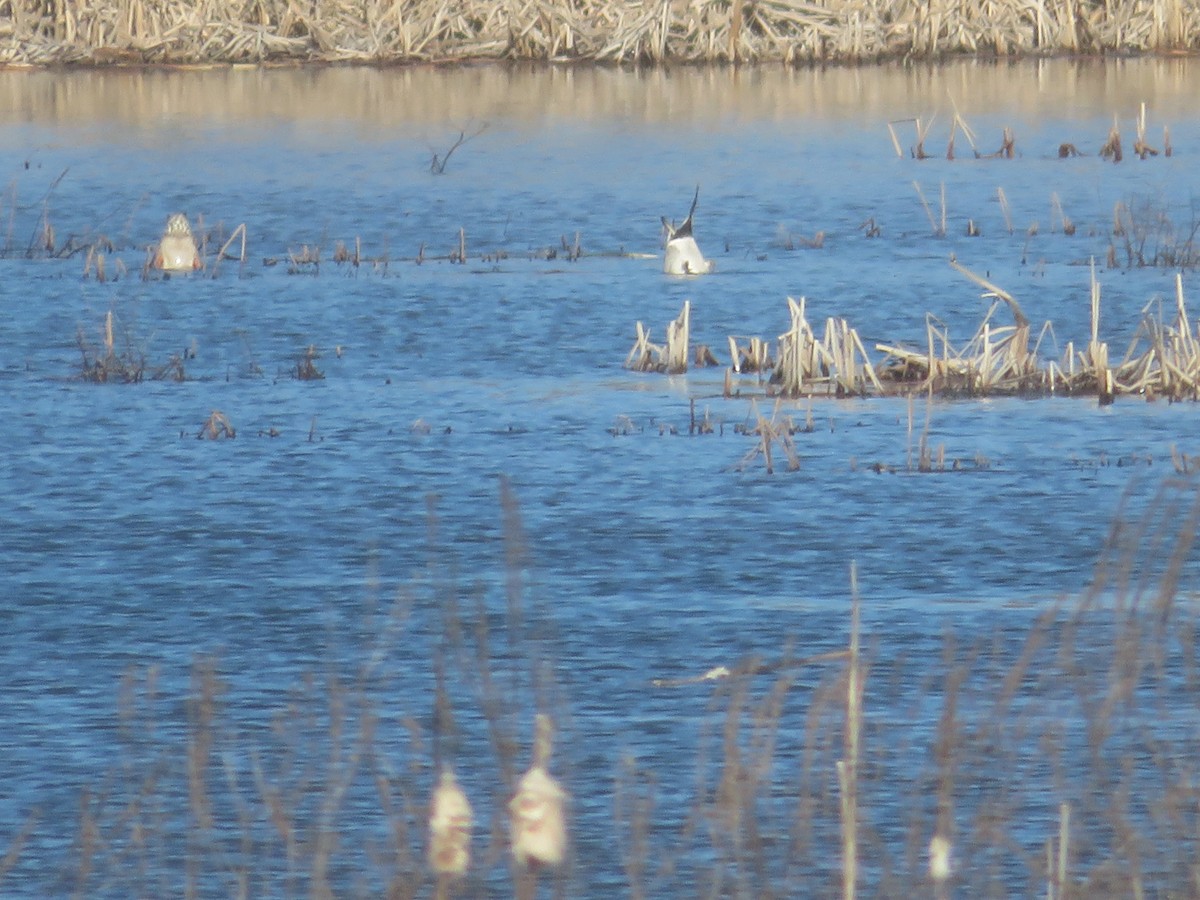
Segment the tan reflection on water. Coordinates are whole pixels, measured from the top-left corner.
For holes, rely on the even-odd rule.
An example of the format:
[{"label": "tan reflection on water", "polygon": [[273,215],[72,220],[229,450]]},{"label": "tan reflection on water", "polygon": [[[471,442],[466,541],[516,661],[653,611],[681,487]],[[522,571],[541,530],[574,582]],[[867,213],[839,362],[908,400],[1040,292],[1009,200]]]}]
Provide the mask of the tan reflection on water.
[{"label": "tan reflection on water", "polygon": [[220,122],[250,122],[268,117],[303,122],[353,121],[381,125],[479,121],[502,116],[517,120],[562,117],[655,122],[707,122],[874,117],[882,120],[950,111],[951,100],[964,115],[979,112],[1019,114],[1023,118],[1107,113],[1129,116],[1145,101],[1160,121],[1195,112],[1198,102],[1188,80],[1195,63],[1181,58],[1102,61],[961,62],[932,67],[850,67],[819,70],[692,68],[638,72],[600,67],[514,67],[498,65],[452,68],[222,68],[191,70],[0,71],[0,120],[57,123],[108,121],[148,124],[169,116]]}]

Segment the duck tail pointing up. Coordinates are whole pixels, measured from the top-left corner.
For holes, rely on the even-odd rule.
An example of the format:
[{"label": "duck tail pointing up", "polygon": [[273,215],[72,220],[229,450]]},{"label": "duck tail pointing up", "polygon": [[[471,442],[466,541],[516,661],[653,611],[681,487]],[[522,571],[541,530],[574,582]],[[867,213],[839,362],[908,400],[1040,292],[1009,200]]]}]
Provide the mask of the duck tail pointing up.
[{"label": "duck tail pointing up", "polygon": [[686,237],[692,235],[694,213],[698,202],[699,188],[698,184],[694,196],[688,215],[684,221],[674,232],[673,237]]}]

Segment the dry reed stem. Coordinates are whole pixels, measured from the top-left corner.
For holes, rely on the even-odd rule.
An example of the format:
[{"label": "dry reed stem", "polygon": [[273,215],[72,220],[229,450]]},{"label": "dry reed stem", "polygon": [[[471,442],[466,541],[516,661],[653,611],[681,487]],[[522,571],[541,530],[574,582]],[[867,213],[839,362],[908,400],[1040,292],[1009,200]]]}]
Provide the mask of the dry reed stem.
[{"label": "dry reed stem", "polygon": [[32,814],[18,833],[13,836],[4,855],[0,860],[0,886],[4,884],[5,877],[15,866],[25,846],[39,823],[39,818],[36,814]]},{"label": "dry reed stem", "polygon": [[930,225],[932,233],[936,236],[941,237],[945,236],[944,191],[944,182],[942,186],[943,212],[942,221],[940,225],[938,221],[935,217],[934,213],[919,183],[914,180],[913,185],[917,193]]},{"label": "dry reed stem", "polygon": [[236,240],[240,237],[240,254],[236,257],[243,265],[246,261],[246,226],[244,222],[236,227],[222,246],[216,255],[212,269],[212,276],[216,277],[221,261],[227,258],[226,253]]},{"label": "dry reed stem", "polygon": [[650,334],[639,320],[636,324],[636,337],[635,344],[626,358],[625,367],[636,371],[651,372],[664,372],[668,374],[680,374],[687,371],[689,359],[690,321],[690,301],[685,301],[679,316],[667,325],[667,345],[657,345],[650,342]]},{"label": "dry reed stem", "polygon": [[851,623],[846,694],[845,756],[836,763],[840,793],[842,849],[842,900],[855,900],[858,884],[858,770],[860,758],[860,736],[862,721],[862,698],[864,686],[860,665],[860,604],[858,590],[856,564],[852,562],[850,570],[851,600]]},{"label": "dry reed stem", "polygon": [[801,466],[792,435],[795,429],[790,417],[780,418],[781,401],[777,398],[770,421],[759,413],[756,400],[751,401],[751,413],[756,425],[750,432],[757,435],[759,439],[754,448],[743,458],[738,467],[740,469],[748,468],[759,456],[763,458],[767,474],[774,474],[774,461],[773,448],[777,443],[784,453],[789,471],[795,471]]},{"label": "dry reed stem", "polygon": [[690,301],[685,301],[679,316],[667,325],[666,370],[668,374],[679,374],[687,371],[689,356],[690,326]]}]

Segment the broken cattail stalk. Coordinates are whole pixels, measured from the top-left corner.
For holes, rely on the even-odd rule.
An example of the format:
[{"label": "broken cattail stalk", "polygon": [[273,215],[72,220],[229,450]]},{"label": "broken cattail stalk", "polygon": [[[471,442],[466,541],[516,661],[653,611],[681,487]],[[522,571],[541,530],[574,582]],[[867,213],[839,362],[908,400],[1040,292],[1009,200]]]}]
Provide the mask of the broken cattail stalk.
[{"label": "broken cattail stalk", "polygon": [[1010,127],[1004,127],[1002,134],[1002,141],[1001,146],[996,155],[1003,158],[1007,158],[1012,159],[1015,155],[1015,136]]},{"label": "broken cattail stalk", "polygon": [[226,254],[234,242],[240,237],[240,252],[236,259],[243,264],[246,262],[246,227],[243,222],[234,230],[218,252],[214,261],[212,272],[214,278],[219,270],[221,261],[227,258]]},{"label": "broken cattail stalk", "polygon": [[690,323],[690,301],[685,301],[680,315],[668,325],[666,355],[666,371],[670,374],[679,374],[687,371],[689,355]]},{"label": "broken cattail stalk", "polygon": [[1123,158],[1119,125],[1115,116],[1114,121],[1105,144],[1101,147],[1100,154],[1102,158],[1110,159],[1115,163],[1121,162]]},{"label": "broken cattail stalk", "polygon": [[1143,160],[1148,156],[1158,156],[1158,151],[1146,143],[1146,105],[1144,101],[1140,104],[1138,119],[1136,125],[1136,134],[1134,146],[1134,152]]},{"label": "broken cattail stalk", "polygon": [[912,152],[914,158],[923,160],[930,158],[924,149],[924,143],[933,120],[923,127],[920,117],[914,119],[917,133],[917,142]]},{"label": "broken cattail stalk", "polygon": [[887,122],[887,127],[894,149],[898,158],[903,158],[903,153],[894,125],[903,122],[912,122],[912,119],[902,119]]},{"label": "broken cattail stalk", "polygon": [[1051,198],[1052,212],[1052,229],[1055,214],[1057,216],[1062,228],[1063,233],[1069,236],[1074,234],[1076,230],[1074,224],[1068,216],[1066,215],[1057,192],[1052,192]]},{"label": "broken cattail stalk", "polygon": [[650,342],[650,334],[639,320],[636,324],[636,337],[635,344],[627,357],[625,366],[636,371],[659,371],[661,359],[665,349]]},{"label": "broken cattail stalk", "polygon": [[936,236],[941,236],[936,219],[919,183],[914,180],[913,185],[917,193],[930,225],[932,231]]}]

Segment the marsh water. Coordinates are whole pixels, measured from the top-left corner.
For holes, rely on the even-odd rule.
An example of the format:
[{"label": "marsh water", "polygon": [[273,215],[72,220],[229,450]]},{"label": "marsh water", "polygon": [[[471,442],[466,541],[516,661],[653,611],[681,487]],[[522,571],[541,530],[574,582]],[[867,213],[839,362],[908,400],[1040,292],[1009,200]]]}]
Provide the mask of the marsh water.
[{"label": "marsh water", "polygon": [[[21,845],[1,884],[5,896],[180,894],[232,896],[245,869],[253,896],[309,892],[303,863],[266,851],[279,832],[229,798],[263,807],[264,785],[320,783],[349,768],[354,786],[333,812],[297,786],[296,829],[337,828],[336,894],[380,895],[379,857],[400,841],[372,798],[372,770],[423,805],[437,750],[475,791],[481,822],[496,814],[503,790],[476,679],[455,668],[447,621],[491,624],[491,661],[523,768],[539,706],[560,725],[553,767],[571,794],[572,861],[558,888],[569,896],[627,895],[632,842],[616,785],[658,785],[647,854],[651,895],[766,895],[762,886],[835,883],[837,837],[824,867],[788,849],[768,868],[714,879],[718,849],[695,850],[694,796],[707,730],[723,728],[708,686],[661,687],[746,658],[812,657],[847,645],[853,565],[872,670],[863,701],[878,730],[908,722],[913,757],[870,788],[874,846],[893,860],[863,877],[924,877],[909,822],[940,708],[917,678],[943,661],[944,642],[1019,645],[1041,612],[1087,592],[1115,518],[1140,523],[1175,474],[1171,452],[1200,453],[1195,405],[1072,397],[964,399],[814,398],[774,406],[750,377],[736,399],[721,396],[730,335],[774,337],[788,328],[787,296],[806,298],[809,321],[844,317],[865,342],[925,346],[927,313],[965,344],[991,305],[948,261],[953,258],[1017,296],[1050,359],[1090,339],[1090,261],[1102,290],[1100,334],[1119,359],[1147,309],[1175,308],[1176,268],[1107,261],[1118,203],[1135,212],[1154,245],[1185,246],[1196,225],[1200,105],[1189,60],[780,71],[461,68],[0,72],[1,350],[0,854]],[[196,660],[210,660],[220,684],[211,791],[225,795],[216,826],[192,822],[185,734],[196,724]],[[640,320],[658,340],[689,300],[693,343],[709,344],[723,366],[669,377],[624,368]],[[807,667],[781,725],[762,804],[786,824],[814,686],[838,670]],[[191,276],[142,277],[147,251],[175,210],[207,237],[205,269]],[[179,356],[186,378],[97,385],[79,378],[84,352],[101,352],[111,311],[116,351],[145,359],[148,373]],[[663,276],[660,216],[682,220],[699,185],[694,234],[717,268],[704,279]],[[311,698],[339,680],[373,720],[371,764],[338,755],[333,713]],[[794,437],[800,467],[768,470],[743,428],[759,412],[813,423]],[[958,858],[964,885],[977,865],[997,894],[1031,890],[1033,863]],[[1070,785],[1033,801],[1021,859],[1040,859]],[[504,883],[504,857],[480,839],[476,894]],[[912,463],[923,430],[957,467],[928,474]],[[458,723],[450,740],[433,701],[439,667]],[[1172,154],[1136,159],[1131,146],[1143,103],[1149,143]],[[214,409],[237,429],[234,440],[196,439]],[[215,258],[237,226],[245,225],[246,260]],[[1118,165],[1097,154],[1116,121],[1126,156]],[[1187,550],[1178,588],[1186,595],[1199,573]],[[310,345],[322,378],[295,377]],[[1015,158],[995,158],[1005,127],[1015,135]],[[1184,298],[1200,305],[1194,271],[1182,270]],[[969,128],[945,156],[955,112]],[[913,159],[919,119],[931,159]],[[1193,732],[1194,702],[1171,702]],[[692,417],[709,417],[713,433],[689,434]],[[812,776],[837,794],[833,768]],[[147,820],[140,845],[127,823]],[[336,262],[339,243],[361,260]]]}]

